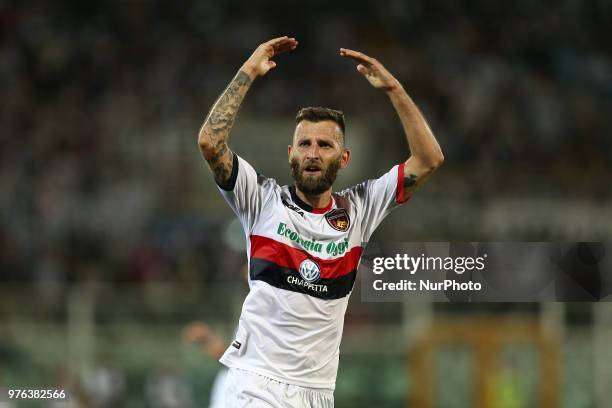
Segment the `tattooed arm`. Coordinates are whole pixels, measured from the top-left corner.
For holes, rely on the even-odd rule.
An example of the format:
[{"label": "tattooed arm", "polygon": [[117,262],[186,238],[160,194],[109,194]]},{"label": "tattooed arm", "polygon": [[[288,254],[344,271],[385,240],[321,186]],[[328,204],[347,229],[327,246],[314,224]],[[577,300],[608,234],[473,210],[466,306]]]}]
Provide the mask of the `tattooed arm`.
[{"label": "tattooed arm", "polygon": [[400,84],[398,82],[398,86],[388,90],[387,93],[401,121],[409,146],[411,154],[405,163],[404,170],[404,197],[408,200],[414,193],[435,170],[442,165],[444,158],[440,147],[430,128],[418,108]]},{"label": "tattooed arm", "polygon": [[297,40],[285,36],[273,39],[260,45],[243,65],[225,90],[211,108],[199,132],[198,139],[199,148],[212,171],[216,182],[220,185],[226,185],[231,176],[233,163],[233,155],[227,144],[227,140],[240,106],[246,94],[252,83],[257,77],[265,75],[268,71],[276,66],[275,62],[270,59],[281,53],[293,50],[297,45]]},{"label": "tattooed arm", "polygon": [[377,60],[357,51],[341,48],[340,55],[354,60],[358,62],[357,68],[358,72],[365,76],[372,86],[384,90],[390,99],[400,119],[410,148],[411,155],[406,161],[404,167],[404,195],[406,199],[410,198],[427,177],[433,173],[443,162],[444,158],[440,147],[426,121],[415,104],[403,88],[400,82]]}]

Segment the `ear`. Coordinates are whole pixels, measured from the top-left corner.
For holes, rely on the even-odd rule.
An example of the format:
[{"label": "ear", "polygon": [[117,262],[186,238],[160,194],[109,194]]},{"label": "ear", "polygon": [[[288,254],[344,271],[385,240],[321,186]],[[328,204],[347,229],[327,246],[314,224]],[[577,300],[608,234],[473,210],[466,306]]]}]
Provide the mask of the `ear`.
[{"label": "ear", "polygon": [[292,145],[288,145],[288,160],[290,164],[291,160],[292,146]]},{"label": "ear", "polygon": [[351,151],[348,149],[344,149],[341,155],[341,159],[340,168],[343,169],[347,167],[348,166],[351,154]]}]

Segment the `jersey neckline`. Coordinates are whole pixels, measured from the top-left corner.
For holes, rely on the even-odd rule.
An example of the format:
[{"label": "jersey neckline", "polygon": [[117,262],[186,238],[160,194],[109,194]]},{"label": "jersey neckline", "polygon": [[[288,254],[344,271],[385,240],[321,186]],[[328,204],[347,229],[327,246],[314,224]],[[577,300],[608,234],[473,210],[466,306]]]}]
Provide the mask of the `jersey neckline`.
[{"label": "jersey neckline", "polygon": [[324,214],[332,208],[333,204],[333,194],[330,198],[328,205],[325,207],[313,207],[300,199],[296,192],[295,186],[290,186],[289,189],[291,196],[292,200],[297,206],[306,211],[315,214]]}]

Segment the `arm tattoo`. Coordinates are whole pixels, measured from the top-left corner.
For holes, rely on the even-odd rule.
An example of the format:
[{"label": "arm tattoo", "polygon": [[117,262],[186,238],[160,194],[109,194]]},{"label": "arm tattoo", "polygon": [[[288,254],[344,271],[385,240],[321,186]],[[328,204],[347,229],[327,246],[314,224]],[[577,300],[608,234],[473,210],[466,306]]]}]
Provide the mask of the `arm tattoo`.
[{"label": "arm tattoo", "polygon": [[404,177],[404,182],[403,184],[404,188],[408,188],[416,186],[417,182],[417,175],[413,174],[411,174],[407,177]]},{"label": "arm tattoo", "polygon": [[[215,180],[220,184],[223,184],[230,179],[232,171],[233,157],[229,148],[225,141],[220,141],[219,143],[221,146],[219,148],[215,149],[215,153],[208,160],[209,165],[213,172]],[[229,159],[223,160],[224,156],[229,152]]]},{"label": "arm tattoo", "polygon": [[224,92],[219,98],[211,110],[205,122],[205,126],[209,126],[214,139],[221,137],[226,138],[232,126],[241,103],[252,81],[248,75],[240,70],[230,83]]},{"label": "arm tattoo", "polygon": [[239,71],[238,73],[215,103],[208,114],[203,126],[203,131],[209,139],[213,147],[213,154],[207,160],[217,182],[223,183],[229,179],[232,171],[232,161],[233,157],[227,144],[227,140],[240,106],[252,82],[251,78],[244,71]]}]

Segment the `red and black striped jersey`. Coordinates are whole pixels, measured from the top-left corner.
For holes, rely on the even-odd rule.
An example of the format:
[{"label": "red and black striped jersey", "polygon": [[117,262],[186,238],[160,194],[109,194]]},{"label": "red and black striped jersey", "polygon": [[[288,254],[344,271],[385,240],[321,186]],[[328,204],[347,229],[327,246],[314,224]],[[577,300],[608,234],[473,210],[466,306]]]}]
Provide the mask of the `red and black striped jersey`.
[{"label": "red and black striped jersey", "polygon": [[249,163],[235,154],[230,184],[219,188],[223,196],[239,218],[246,235],[249,264],[249,292],[244,303],[235,339],[220,360],[225,365],[252,371],[286,383],[315,388],[334,388],[338,365],[339,348],[343,327],[344,315],[353,286],[363,248],[376,228],[390,211],[405,200],[403,194],[403,164],[395,166],[380,178],[367,181],[332,195],[332,200],[326,208],[313,208],[300,200],[292,186],[279,186],[274,179],[258,175]]}]

